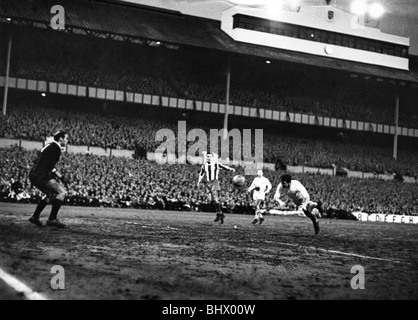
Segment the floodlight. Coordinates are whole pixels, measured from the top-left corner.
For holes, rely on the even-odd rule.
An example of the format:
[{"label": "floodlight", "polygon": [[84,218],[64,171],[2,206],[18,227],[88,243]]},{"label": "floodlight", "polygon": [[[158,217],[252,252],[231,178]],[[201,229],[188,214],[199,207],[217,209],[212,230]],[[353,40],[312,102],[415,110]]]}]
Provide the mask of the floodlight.
[{"label": "floodlight", "polygon": [[351,12],[356,15],[358,16],[362,16],[366,14],[368,9],[367,3],[363,0],[356,0],[352,2],[351,7]]},{"label": "floodlight", "polygon": [[369,8],[368,12],[371,18],[376,19],[380,19],[378,18],[382,17],[385,12],[385,8],[379,3],[374,3],[370,5]]}]

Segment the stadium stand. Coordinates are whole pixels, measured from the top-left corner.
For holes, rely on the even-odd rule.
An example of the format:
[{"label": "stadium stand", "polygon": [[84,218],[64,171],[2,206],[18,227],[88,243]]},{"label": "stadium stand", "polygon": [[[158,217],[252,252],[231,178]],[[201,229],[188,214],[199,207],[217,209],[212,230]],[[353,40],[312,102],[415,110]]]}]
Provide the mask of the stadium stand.
[{"label": "stadium stand", "polygon": [[[214,102],[225,103],[226,91],[225,79],[226,59],[224,55],[213,56],[212,54],[194,50],[173,50],[124,43],[100,39],[94,39],[73,35],[53,35],[40,31],[19,34],[14,41],[14,55],[11,64],[11,76],[15,77],[82,85]],[[394,97],[392,92],[371,84],[365,87],[363,83],[357,84],[349,79],[345,80],[329,72],[310,77],[292,70],[285,72],[289,67],[282,65],[269,68],[251,59],[235,59],[231,67],[233,76],[231,81],[230,104],[292,112],[394,125]],[[418,116],[413,103],[418,98],[416,93],[403,97],[399,117],[399,125],[412,128],[418,128]],[[101,53],[99,57],[95,56],[98,49]]]}]

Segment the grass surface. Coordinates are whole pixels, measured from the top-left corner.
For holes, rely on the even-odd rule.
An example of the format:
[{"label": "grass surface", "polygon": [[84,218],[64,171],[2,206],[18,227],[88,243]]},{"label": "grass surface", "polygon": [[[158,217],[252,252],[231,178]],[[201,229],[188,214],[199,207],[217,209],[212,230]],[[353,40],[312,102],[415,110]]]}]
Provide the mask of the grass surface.
[{"label": "grass surface", "polygon": [[[214,214],[186,212],[70,207],[62,207],[58,218],[69,226],[61,230],[49,227],[38,228],[27,221],[36,206],[30,205],[0,203],[0,268],[22,281],[35,291],[44,295],[49,299],[133,299],[138,300],[161,299],[235,300],[322,299],[418,299],[418,225],[379,223],[321,219],[321,234],[315,236],[311,220],[301,217],[267,216],[263,225],[251,225],[251,215],[227,215],[224,226],[214,223]],[[365,268],[365,290],[352,290],[350,283],[354,275],[350,270],[356,264]],[[53,290],[50,283],[53,276],[51,269],[56,264],[65,268],[65,290]],[[0,299],[20,299],[19,294],[9,289],[0,279]],[[50,207],[43,213],[43,221],[48,216]]]}]

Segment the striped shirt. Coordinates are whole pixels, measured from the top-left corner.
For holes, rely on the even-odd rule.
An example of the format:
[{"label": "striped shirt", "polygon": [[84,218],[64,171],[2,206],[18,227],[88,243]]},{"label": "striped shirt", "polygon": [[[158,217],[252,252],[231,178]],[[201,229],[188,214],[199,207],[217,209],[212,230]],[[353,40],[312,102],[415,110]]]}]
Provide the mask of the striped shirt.
[{"label": "striped shirt", "polygon": [[210,181],[218,180],[219,170],[220,169],[222,169],[232,171],[233,169],[218,162],[212,162],[210,163],[206,163],[202,165],[199,175],[202,177],[206,174],[206,178],[209,182]]}]

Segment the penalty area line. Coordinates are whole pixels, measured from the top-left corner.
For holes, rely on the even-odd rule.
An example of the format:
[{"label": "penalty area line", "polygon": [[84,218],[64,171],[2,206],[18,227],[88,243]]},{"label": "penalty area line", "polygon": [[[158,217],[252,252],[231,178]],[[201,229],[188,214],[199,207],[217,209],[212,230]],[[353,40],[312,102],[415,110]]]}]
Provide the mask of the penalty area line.
[{"label": "penalty area line", "polygon": [[346,255],[344,256],[356,257],[360,258],[367,259],[382,261],[396,263],[401,263],[401,261],[391,259],[387,259],[362,255],[357,254],[353,253],[349,253],[335,250],[330,250],[311,246],[307,246],[295,244],[285,243],[278,242],[278,244],[295,247],[306,248],[308,249],[320,251],[333,254]]},{"label": "penalty area line", "polygon": [[47,300],[47,298],[40,294],[32,290],[26,285],[14,277],[5,272],[0,268],[0,279],[2,280],[11,287],[18,292],[23,294],[27,300]]}]

